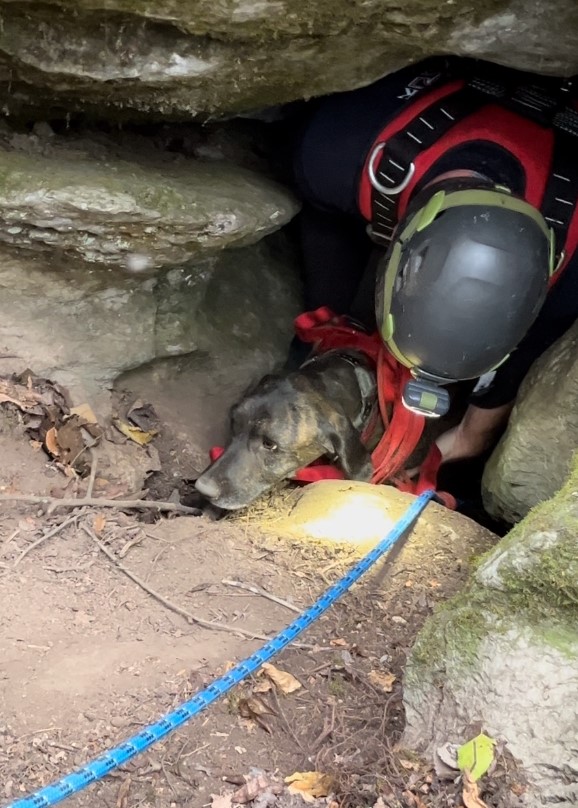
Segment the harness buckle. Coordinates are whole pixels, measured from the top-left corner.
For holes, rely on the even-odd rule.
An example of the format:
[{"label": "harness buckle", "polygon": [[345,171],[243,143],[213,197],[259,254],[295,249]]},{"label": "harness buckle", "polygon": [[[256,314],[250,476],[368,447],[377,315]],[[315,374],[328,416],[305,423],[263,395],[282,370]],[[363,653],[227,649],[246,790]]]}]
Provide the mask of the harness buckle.
[{"label": "harness buckle", "polygon": [[371,155],[368,166],[368,173],[372,187],[384,196],[401,194],[409,184],[415,172],[415,166],[413,162],[410,163],[406,176],[398,185],[390,187],[382,185],[377,178],[375,172],[375,160],[385,147],[386,143],[380,143],[375,146]]}]

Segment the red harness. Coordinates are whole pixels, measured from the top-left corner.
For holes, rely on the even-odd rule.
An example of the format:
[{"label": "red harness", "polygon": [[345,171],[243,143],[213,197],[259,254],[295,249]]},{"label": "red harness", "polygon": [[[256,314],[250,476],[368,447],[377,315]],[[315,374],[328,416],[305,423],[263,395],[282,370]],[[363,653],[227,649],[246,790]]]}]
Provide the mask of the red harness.
[{"label": "red harness", "polygon": [[[411,376],[409,369],[401,365],[386,349],[378,333],[367,334],[352,327],[345,317],[336,316],[326,306],[314,311],[301,314],[295,321],[295,332],[303,342],[310,343],[317,353],[335,349],[359,350],[371,361],[376,369],[379,411],[383,429],[382,437],[372,454],[373,474],[371,481],[374,485],[389,481],[399,489],[417,495],[436,486],[438,469],[441,463],[441,453],[435,444],[431,447],[425,460],[421,466],[417,480],[410,480],[404,472],[404,466],[420,440],[425,424],[425,417],[412,412],[402,404],[402,391]],[[324,479],[344,479],[344,473],[334,465],[318,462],[296,472],[292,479],[301,482],[312,482]],[[440,493],[446,507],[456,508],[456,501],[450,494]]]},{"label": "red harness", "polygon": [[[429,147],[418,152],[412,159],[415,171],[410,181],[398,197],[396,214],[398,220],[404,215],[413,192],[419,182],[443,155],[452,149],[470,142],[483,141],[495,144],[508,151],[524,169],[525,179],[524,199],[538,209],[543,209],[548,183],[556,169],[554,162],[557,136],[553,128],[536,122],[489,99],[487,104],[458,120]],[[368,171],[370,158],[376,146],[382,144],[403,132],[421,115],[426,116],[429,109],[445,99],[449,100],[466,86],[466,81],[452,81],[420,94],[416,100],[408,105],[384,127],[369,150],[361,177],[358,204],[363,217],[370,222],[372,218],[372,190]],[[558,245],[558,253],[564,252],[564,257],[550,283],[555,282],[578,248],[578,205],[575,206],[564,236],[564,243]],[[576,188],[570,187],[571,199],[575,203]]]}]

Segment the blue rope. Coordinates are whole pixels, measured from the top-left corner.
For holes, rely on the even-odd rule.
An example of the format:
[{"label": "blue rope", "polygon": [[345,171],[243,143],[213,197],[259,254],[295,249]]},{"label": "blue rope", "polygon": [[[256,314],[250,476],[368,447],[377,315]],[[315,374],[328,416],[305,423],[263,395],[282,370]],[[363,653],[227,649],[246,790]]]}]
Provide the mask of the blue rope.
[{"label": "blue rope", "polygon": [[271,659],[314,623],[331,605],[357,582],[365,572],[409,530],[431,499],[435,497],[435,492],[427,491],[416,499],[384,539],[363,558],[342,578],[328,589],[313,605],[298,616],[292,623],[250,656],[178,708],[123,743],[102,755],[75,772],[25,798],[10,803],[6,808],[48,808],[79,792],[144,751],[192,718],[227,693]]}]

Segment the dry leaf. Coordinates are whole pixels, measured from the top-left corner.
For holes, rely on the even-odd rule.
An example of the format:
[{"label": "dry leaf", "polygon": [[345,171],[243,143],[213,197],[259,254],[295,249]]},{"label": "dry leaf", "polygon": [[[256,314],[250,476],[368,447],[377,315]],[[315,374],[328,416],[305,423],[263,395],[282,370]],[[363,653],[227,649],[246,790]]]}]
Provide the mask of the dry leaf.
[{"label": "dry leaf", "polygon": [[399,758],[399,762],[403,769],[416,771],[420,768],[419,764],[414,761]]},{"label": "dry leaf", "polygon": [[386,808],[385,802],[384,801],[382,797],[380,796],[375,803],[374,802],[373,808]]},{"label": "dry leaf", "polygon": [[139,445],[144,446],[148,444],[158,433],[156,430],[146,431],[141,430],[140,428],[129,424],[118,419],[113,419],[113,422],[116,428],[124,435],[131,440]]},{"label": "dry leaf", "polygon": [[116,803],[116,808],[127,808],[129,794],[131,782],[131,778],[129,774],[121,784],[118,791]]},{"label": "dry leaf", "polygon": [[334,647],[347,647],[348,644],[347,641],[341,638],[338,638],[330,640],[330,645]]},{"label": "dry leaf", "polygon": [[419,796],[412,792],[408,790],[403,792],[403,796],[408,804],[414,808],[427,808],[424,803]]},{"label": "dry leaf", "polygon": [[219,795],[211,794],[211,808],[232,808],[232,794]]},{"label": "dry leaf", "polygon": [[273,686],[271,681],[266,679],[262,679],[261,681],[256,684],[253,688],[253,692],[258,694],[270,692]]},{"label": "dry leaf", "polygon": [[472,777],[469,770],[465,769],[463,775],[463,789],[462,798],[466,808],[488,808],[486,804],[479,795],[479,789],[477,783]]},{"label": "dry leaf", "polygon": [[239,711],[243,717],[250,718],[256,715],[277,715],[266,702],[256,696],[252,696],[239,701]]},{"label": "dry leaf", "polygon": [[370,683],[387,693],[391,693],[397,676],[389,672],[385,673],[377,670],[373,670],[369,672],[368,677]]},{"label": "dry leaf", "polygon": [[262,667],[262,669],[265,674],[275,685],[279,691],[285,695],[287,695],[301,688],[302,686],[300,682],[291,674],[281,670],[269,663],[265,663]]},{"label": "dry leaf", "polygon": [[283,787],[278,783],[270,783],[264,774],[260,773],[254,777],[245,778],[247,782],[237,790],[232,796],[232,802],[235,804],[245,804],[254,800],[260,795],[267,791],[274,795],[278,795],[283,791]]},{"label": "dry leaf", "polygon": [[263,716],[268,715],[277,715],[263,700],[256,696],[241,699],[238,704],[238,711],[240,716],[245,719],[252,720],[268,733],[271,733],[271,730]]},{"label": "dry leaf", "polygon": [[457,755],[458,745],[447,742],[435,750],[433,756],[434,768],[437,776],[443,780],[455,780],[458,770]]},{"label": "dry leaf", "polygon": [[103,531],[106,525],[106,517],[102,514],[97,514],[93,521],[93,531],[99,536]]},{"label": "dry leaf", "polygon": [[57,457],[60,455],[60,449],[57,438],[57,431],[55,427],[51,427],[47,432],[45,438],[45,444],[47,449],[52,456]]},{"label": "dry leaf", "polygon": [[98,424],[98,421],[92,409],[88,403],[84,403],[74,407],[70,410],[70,414],[78,416],[80,419],[88,424]]},{"label": "dry leaf", "polygon": [[332,781],[330,776],[321,772],[315,771],[310,772],[297,772],[284,779],[288,785],[288,793],[299,795],[307,802],[311,803],[318,798],[327,796],[331,789]]}]

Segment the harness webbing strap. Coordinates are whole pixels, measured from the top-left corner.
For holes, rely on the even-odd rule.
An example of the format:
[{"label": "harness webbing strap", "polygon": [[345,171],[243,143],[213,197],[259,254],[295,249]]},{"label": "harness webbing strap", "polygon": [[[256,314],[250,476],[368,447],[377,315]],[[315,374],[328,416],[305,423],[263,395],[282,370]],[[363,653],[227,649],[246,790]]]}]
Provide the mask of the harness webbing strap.
[{"label": "harness webbing strap", "polygon": [[[488,101],[479,93],[466,86],[452,95],[437,101],[416,117],[400,132],[387,139],[382,150],[376,173],[379,182],[385,187],[393,188],[402,183],[410,171],[414,158],[421,152],[429,148],[455,125],[456,121],[461,120]],[[396,224],[397,196],[382,193],[372,186],[372,236],[386,245],[391,239]]]},{"label": "harness webbing strap", "polygon": [[[552,163],[549,177],[541,207],[541,212],[548,224],[554,231],[557,245],[559,245],[559,253],[565,249],[566,259],[570,254],[569,231],[575,212],[578,199],[578,162],[575,157],[578,141],[573,137],[560,133],[556,133]],[[562,259],[562,268],[565,263]]]},{"label": "harness webbing strap", "polygon": [[[381,190],[372,183],[371,198],[371,236],[383,246],[387,246],[391,240],[397,221],[398,190],[411,175],[415,158],[432,146],[455,126],[488,103],[496,103],[528,120],[555,131],[556,137],[553,155],[544,155],[544,166],[549,175],[546,192],[540,207],[542,214],[554,231],[559,255],[564,251],[572,218],[578,199],[578,164],[574,156],[578,142],[578,110],[573,107],[568,85],[563,83],[555,90],[536,84],[512,84],[474,76],[464,86],[425,107],[420,103],[420,109],[404,127],[380,144],[379,160],[375,157],[376,169],[374,173]],[[427,96],[431,89],[426,87],[421,96]],[[549,167],[550,158],[554,163]]]}]

